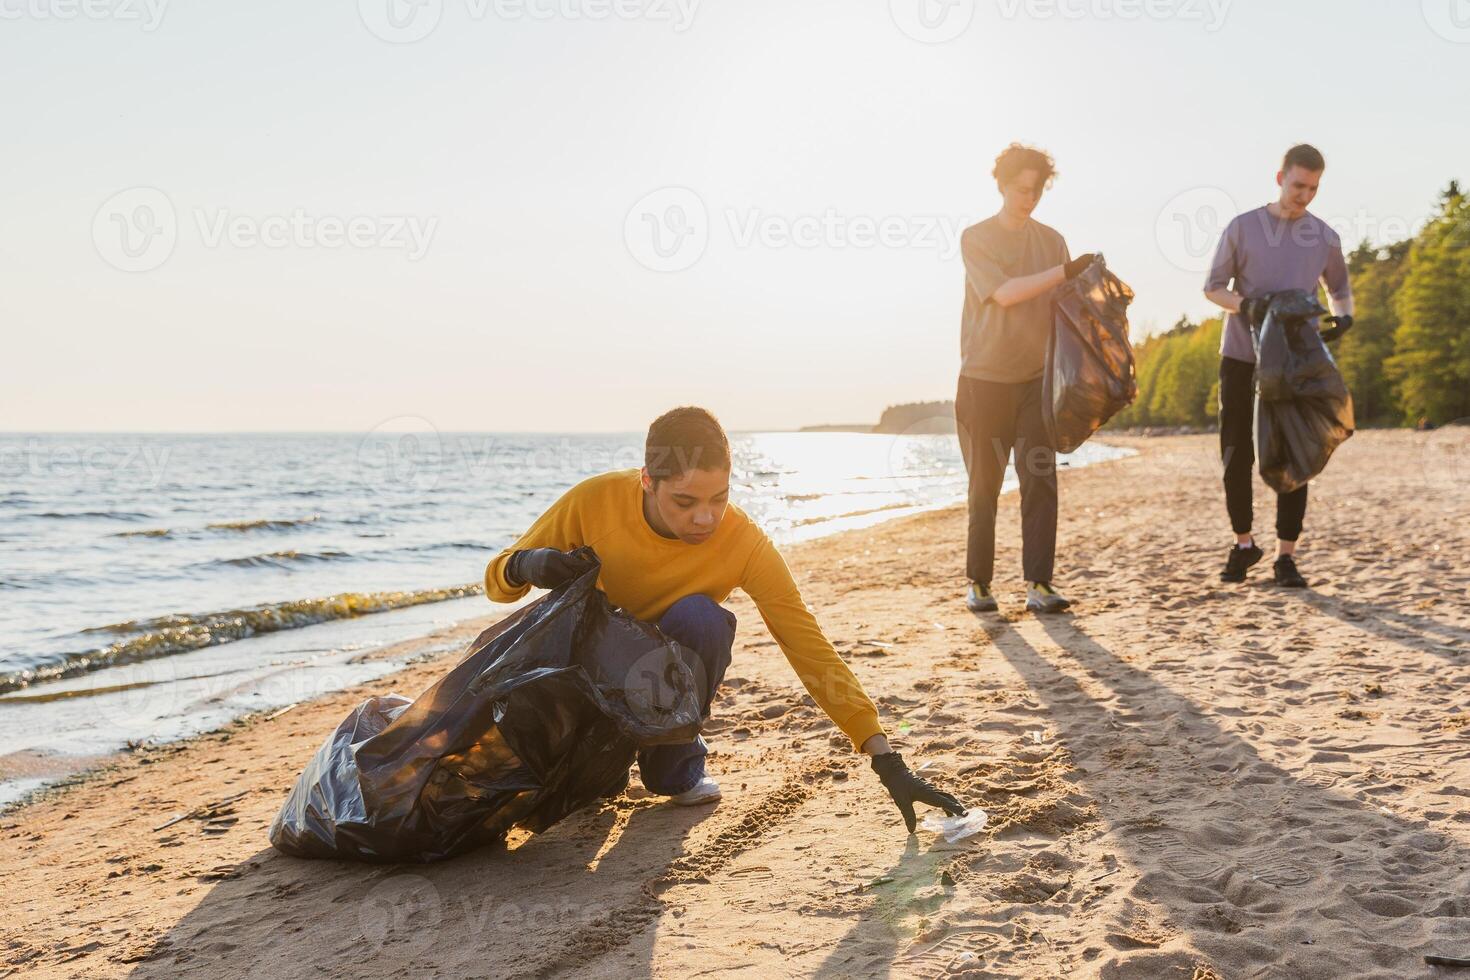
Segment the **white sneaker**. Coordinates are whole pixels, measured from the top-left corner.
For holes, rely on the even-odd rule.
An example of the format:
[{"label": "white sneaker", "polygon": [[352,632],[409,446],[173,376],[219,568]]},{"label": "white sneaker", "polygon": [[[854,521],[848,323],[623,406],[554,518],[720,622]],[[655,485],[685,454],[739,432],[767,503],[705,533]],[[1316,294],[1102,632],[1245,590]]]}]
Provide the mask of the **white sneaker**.
[{"label": "white sneaker", "polygon": [[670,797],[670,801],[676,805],[683,806],[692,806],[715,802],[721,799],[721,791],[717,782],[706,776],[699,781],[695,786],[684,792]]},{"label": "white sneaker", "polygon": [[1034,582],[1028,584],[1026,610],[1030,612],[1049,614],[1059,613],[1068,609],[1072,603],[1053,588],[1050,583]]}]

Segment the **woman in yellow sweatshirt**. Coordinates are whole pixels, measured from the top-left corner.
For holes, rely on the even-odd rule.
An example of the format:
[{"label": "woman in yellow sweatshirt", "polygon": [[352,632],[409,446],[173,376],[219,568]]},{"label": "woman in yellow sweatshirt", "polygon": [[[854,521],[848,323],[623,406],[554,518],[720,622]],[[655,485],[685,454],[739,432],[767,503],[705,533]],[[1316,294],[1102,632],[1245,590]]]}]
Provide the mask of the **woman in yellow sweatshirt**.
[{"label": "woman in yellow sweatshirt", "polygon": [[[734,615],[720,605],[737,586],[746,592],[808,692],[859,750],[872,756],[872,765],[901,811],[911,833],[915,826],[914,802],[924,802],[956,815],[966,812],[956,799],[915,776],[888,743],[871,700],[822,632],[800,593],[784,560],[764,532],[738,507],[729,503],[730,454],[726,435],[716,419],[704,409],[684,407],[665,413],[649,428],[643,468],[600,473],[571,488],[513,544],[490,561],[485,574],[485,592],[492,601],[513,602],[534,587],[555,588],[575,577],[583,567],[567,553],[579,547],[592,546],[601,561],[598,584],[613,605],[657,626],[699,658],[694,670],[707,681],[706,712],[729,663],[736,625]],[[646,788],[686,806],[718,800],[721,789],[705,772],[706,745],[701,737],[694,744],[654,746],[639,751],[639,772]]]}]

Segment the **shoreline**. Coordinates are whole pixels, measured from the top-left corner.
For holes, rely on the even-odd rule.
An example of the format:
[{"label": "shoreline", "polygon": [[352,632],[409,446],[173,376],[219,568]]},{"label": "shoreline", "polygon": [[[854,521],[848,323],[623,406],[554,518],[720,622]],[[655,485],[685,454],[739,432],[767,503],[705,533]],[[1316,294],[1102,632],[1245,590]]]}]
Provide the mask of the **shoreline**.
[{"label": "shoreline", "polygon": [[[285,627],[275,627],[233,640],[46,678],[7,691],[0,683],[0,708],[72,698],[82,701],[93,688],[110,689],[89,679],[111,677],[123,685],[147,690],[163,683],[178,683],[177,670],[190,668],[200,657],[217,661],[230,686],[207,688],[190,696],[197,700],[217,701],[241,682],[222,668],[251,653],[270,653],[269,647],[292,643],[305,630],[313,630],[344,651],[351,650],[353,634],[392,628],[392,618],[417,608],[419,619],[456,602],[485,601],[476,586],[417,590],[413,593],[383,593],[412,600],[391,608]],[[21,750],[1,756],[0,817],[26,805],[30,799],[67,785],[103,760],[133,751],[133,738],[112,751],[82,755]],[[964,505],[963,501],[895,505],[825,518],[818,523],[795,522],[779,545],[784,551],[805,542],[818,541],[926,513]],[[476,624],[481,628],[509,614],[519,604],[490,607],[489,611],[430,628],[428,633],[403,637],[356,655],[339,654],[332,657],[350,666],[394,658],[394,651],[415,650],[430,643],[432,638],[459,625]],[[238,718],[248,718],[330,693],[330,688],[296,700],[276,699],[254,710],[239,710],[219,725],[198,726],[183,716],[167,719],[165,734],[138,739],[136,748],[165,745],[221,731]],[[1102,450],[1105,457],[1069,467],[1079,469],[1126,456],[1133,451],[1098,441],[1093,451]],[[282,602],[274,606],[318,606],[329,603],[333,597]],[[420,593],[453,594],[446,600],[416,601]],[[405,663],[387,674],[370,679],[380,682],[400,672]],[[1015,478],[1007,477],[1004,493],[1015,490]],[[93,762],[80,768],[68,764],[79,759]],[[460,596],[468,587],[477,589],[473,596]],[[357,685],[344,682],[336,690]],[[141,690],[133,696],[142,699],[147,695]],[[521,601],[533,601],[537,592]],[[42,686],[41,694],[29,693]]]},{"label": "shoreline", "polygon": [[422,690],[455,656],[446,652],[380,680],[122,760],[103,773],[0,817],[0,832],[18,857],[6,893],[11,967],[48,977],[193,977],[346,975],[386,979],[431,962],[443,976],[497,975],[674,977],[714,970],[802,976],[935,973],[968,962],[995,976],[1374,976],[1420,975],[1423,953],[1458,954],[1470,943],[1470,720],[1459,701],[1470,674],[1469,575],[1470,489],[1426,463],[1436,446],[1413,434],[1366,434],[1349,441],[1314,488],[1302,565],[1315,587],[1297,595],[1269,586],[1261,567],[1243,588],[1213,581],[1228,534],[1209,437],[1138,440],[1136,455],[1063,474],[1059,582],[1077,602],[1077,615],[1040,619],[1021,613],[1017,499],[1004,496],[998,527],[1000,615],[976,617],[963,610],[963,507],[949,507],[784,549],[810,606],[871,694],[894,743],[915,766],[991,817],[983,833],[949,845],[925,831],[910,839],[877,781],[805,695],[743,594],[728,602],[741,624],[732,667],[707,734],[725,799],[715,807],[676,809],[638,789],[574,814],[548,831],[436,865],[374,866],[289,859],[270,850],[264,831],[308,758],[362,694]]}]

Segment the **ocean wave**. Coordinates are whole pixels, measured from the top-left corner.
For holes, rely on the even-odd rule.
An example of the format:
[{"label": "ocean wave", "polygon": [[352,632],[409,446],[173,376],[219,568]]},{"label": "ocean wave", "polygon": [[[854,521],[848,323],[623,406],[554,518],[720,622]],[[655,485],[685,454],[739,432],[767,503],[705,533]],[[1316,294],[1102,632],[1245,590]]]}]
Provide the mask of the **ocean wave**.
[{"label": "ocean wave", "polygon": [[52,519],[101,519],[124,520],[146,520],[150,515],[136,512],[122,511],[89,511],[67,512],[48,511],[32,515],[39,518]]},{"label": "ocean wave", "polygon": [[483,542],[469,541],[453,541],[413,546],[394,550],[413,552],[427,552],[445,550],[499,550],[491,548]]},{"label": "ocean wave", "polygon": [[314,515],[298,519],[267,519],[231,522],[219,522],[206,525],[206,529],[213,530],[224,530],[244,532],[260,530],[283,530],[295,527],[313,524],[320,520],[320,515]]},{"label": "ocean wave", "polygon": [[366,551],[355,553],[334,549],[311,552],[291,549],[231,558],[213,559],[196,563],[188,567],[196,569],[217,568],[289,568],[297,565],[337,561],[359,561],[392,560],[400,556],[447,551],[474,550],[490,550],[484,543],[470,541],[445,542]]},{"label": "ocean wave", "polygon": [[287,601],[245,609],[202,614],[180,614],[86,629],[84,634],[113,634],[122,638],[104,646],[59,656],[51,662],[0,674],[0,693],[16,690],[34,683],[79,675],[87,672],[182,653],[262,634],[481,594],[482,585],[470,584],[445,588],[369,593],[345,593],[319,598]]},{"label": "ocean wave", "polygon": [[197,563],[191,567],[197,568],[216,567],[250,568],[261,567],[288,567],[297,563],[312,563],[352,559],[354,555],[338,550],[328,550],[320,552],[301,552],[294,550],[286,550],[255,555],[224,559],[218,559]]},{"label": "ocean wave", "polygon": [[[118,532],[112,533],[109,537],[169,537],[180,535],[198,534],[207,531],[218,531],[239,532],[288,530],[295,527],[312,525],[321,520],[320,515],[312,515],[308,517],[296,519],[265,519],[230,522],[219,522],[207,524],[202,528],[158,528]],[[361,523],[360,519],[347,519],[336,522],[348,524]]]},{"label": "ocean wave", "polygon": [[863,475],[855,475],[848,478],[855,481],[886,481],[909,480],[963,476],[965,471],[961,468],[951,467],[941,469],[900,471],[894,473]]},{"label": "ocean wave", "polygon": [[792,522],[792,527],[799,527],[825,523],[836,520],[859,517],[891,510],[906,509],[922,505],[918,502],[902,502],[884,505],[879,507],[803,519]]},{"label": "ocean wave", "polygon": [[[872,496],[892,493],[891,489],[881,487],[873,489],[834,489],[821,492],[807,493],[795,493],[783,495],[782,499],[791,503],[802,503],[831,497],[854,496]],[[874,479],[891,479],[895,481],[908,478],[904,476],[886,477]],[[858,476],[851,479],[856,480],[870,479],[866,477]]]}]

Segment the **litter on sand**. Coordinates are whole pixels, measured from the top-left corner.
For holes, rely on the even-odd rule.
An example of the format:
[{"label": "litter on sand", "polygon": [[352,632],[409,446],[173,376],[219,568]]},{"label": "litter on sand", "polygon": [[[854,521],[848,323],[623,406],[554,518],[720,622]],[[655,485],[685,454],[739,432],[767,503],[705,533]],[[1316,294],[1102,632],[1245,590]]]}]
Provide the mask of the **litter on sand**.
[{"label": "litter on sand", "polygon": [[947,842],[952,843],[977,833],[985,827],[988,821],[988,813],[978,808],[972,808],[965,815],[950,817],[941,817],[936,814],[927,815],[920,824],[923,829],[943,835]]}]

